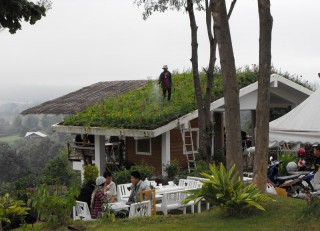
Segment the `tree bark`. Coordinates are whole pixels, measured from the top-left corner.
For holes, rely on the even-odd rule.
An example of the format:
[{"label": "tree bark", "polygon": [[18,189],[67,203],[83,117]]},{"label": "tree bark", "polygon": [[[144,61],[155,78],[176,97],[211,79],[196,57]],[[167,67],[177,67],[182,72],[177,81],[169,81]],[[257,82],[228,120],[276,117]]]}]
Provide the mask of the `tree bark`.
[{"label": "tree bark", "polygon": [[[188,0],[186,9],[188,13],[190,22],[191,34],[191,42],[192,52],[191,58],[193,77],[195,90],[195,94],[197,102],[198,108],[198,113],[199,135],[199,152],[203,158],[210,162],[211,156],[211,142],[212,136],[209,134],[212,134],[210,128],[211,128],[210,113],[210,107],[212,92],[212,79],[211,81],[207,79],[207,89],[206,93],[205,100],[203,100],[202,95],[198,65],[198,50],[197,31],[198,27],[197,27],[194,13],[193,0]],[[207,106],[209,101],[209,107]],[[213,73],[212,78],[213,80]]]},{"label": "tree bark", "polygon": [[214,31],[217,39],[223,82],[225,106],[226,130],[226,151],[227,169],[230,169],[234,164],[236,167],[236,171],[242,179],[242,159],[241,144],[240,115],[239,94],[239,90],[237,85],[235,64],[232,43],[227,14],[225,0],[215,0],[213,9]]},{"label": "tree bark", "polygon": [[256,152],[254,162],[254,176],[253,181],[257,186],[260,190],[265,191],[265,187],[267,178],[267,171],[269,151],[268,147],[269,143],[269,139],[270,95],[270,84],[271,62],[271,53],[272,27],[273,21],[270,10],[270,0],[258,0],[258,6],[260,25],[259,56],[259,66],[258,89],[258,97],[256,113]]}]

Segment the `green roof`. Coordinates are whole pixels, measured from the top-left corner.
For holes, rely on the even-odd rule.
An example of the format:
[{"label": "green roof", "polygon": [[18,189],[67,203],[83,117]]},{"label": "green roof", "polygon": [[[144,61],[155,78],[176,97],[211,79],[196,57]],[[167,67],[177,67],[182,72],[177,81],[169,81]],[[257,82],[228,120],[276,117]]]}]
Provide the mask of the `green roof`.
[{"label": "green roof", "polygon": [[[173,82],[174,86],[172,90],[172,97],[170,102],[162,98],[162,90],[156,81],[150,79],[145,86],[117,96],[113,96],[106,98],[104,102],[95,104],[85,110],[80,112],[75,115],[66,118],[58,125],[71,126],[100,127],[107,128],[138,129],[143,129],[152,130],[162,126],[172,121],[197,109],[194,90],[193,77],[191,73],[173,73]],[[237,72],[237,76],[239,89],[257,81],[258,72],[257,68],[253,69],[245,68],[244,70],[240,69]],[[222,79],[220,75],[216,75],[214,79],[213,95],[212,102],[223,97]],[[205,90],[205,75],[201,73],[201,87]]]}]

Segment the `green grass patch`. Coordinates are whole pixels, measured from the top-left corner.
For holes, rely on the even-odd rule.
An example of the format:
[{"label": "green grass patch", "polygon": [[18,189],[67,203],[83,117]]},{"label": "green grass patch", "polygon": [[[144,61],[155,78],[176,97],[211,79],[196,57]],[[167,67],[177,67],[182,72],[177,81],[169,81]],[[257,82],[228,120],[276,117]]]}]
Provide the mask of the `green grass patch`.
[{"label": "green grass patch", "polygon": [[[272,231],[277,230],[286,231],[311,230],[309,231],[319,230],[320,225],[320,221],[309,219],[303,216],[304,209],[306,206],[306,201],[292,198],[277,197],[273,197],[275,200],[265,204],[266,212],[257,211],[250,215],[242,214],[237,217],[224,217],[217,207],[212,207],[211,211],[198,214],[188,214],[184,215],[180,214],[164,216],[165,215],[157,215],[152,217],[129,219],[118,219],[113,223],[105,221],[87,222],[76,221],[73,225],[74,227],[83,228],[80,230],[98,230],[119,231],[132,230],[147,231],[151,230],[155,231],[166,230],[181,230],[185,231],[204,230],[211,230],[234,231],[245,230]],[[61,227],[54,230],[68,230],[67,227]],[[41,230],[50,230],[41,224],[37,224],[42,226]],[[33,230],[37,230],[37,226],[35,226]]]},{"label": "green grass patch", "polygon": [[17,135],[13,135],[15,136],[10,136],[2,137],[0,138],[0,142],[3,142],[11,144],[15,143],[17,141],[24,139],[24,138]]}]

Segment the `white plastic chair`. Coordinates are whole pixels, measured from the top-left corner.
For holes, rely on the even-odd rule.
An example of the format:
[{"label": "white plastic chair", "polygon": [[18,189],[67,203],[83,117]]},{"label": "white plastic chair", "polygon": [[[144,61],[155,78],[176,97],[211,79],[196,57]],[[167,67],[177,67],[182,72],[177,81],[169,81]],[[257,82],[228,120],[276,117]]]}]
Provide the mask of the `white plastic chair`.
[{"label": "white plastic chair", "polygon": [[96,219],[92,219],[91,216],[89,208],[87,203],[85,202],[80,201],[76,201],[76,206],[73,207],[73,220],[77,220],[92,221]]},{"label": "white plastic chair", "polygon": [[195,177],[191,176],[187,176],[187,180],[191,180],[202,181],[209,180],[207,178]]},{"label": "white plastic chair", "polygon": [[142,202],[134,203],[130,205],[129,218],[144,216],[151,216],[151,202],[149,201],[144,201]]},{"label": "white plastic chair", "polygon": [[189,180],[185,179],[179,179],[179,181],[178,186],[181,187],[186,187],[187,185],[187,181]]},{"label": "white plastic chair", "polygon": [[184,190],[177,190],[179,191],[175,191],[164,193],[163,195],[161,204],[156,204],[156,208],[158,212],[159,211],[163,212],[164,215],[167,215],[169,210],[177,209],[182,208],[183,210],[183,214],[186,214],[186,206],[191,206],[191,212],[194,213],[194,202],[192,201],[187,204],[188,205],[182,204],[183,199],[185,199],[187,195],[184,192]]},{"label": "white plastic chair", "polygon": [[187,190],[196,189],[198,186],[199,181],[193,180],[187,180],[186,183],[187,184],[186,188]]},{"label": "white plastic chair", "polygon": [[121,184],[117,185],[117,200],[120,202],[127,202],[129,198],[130,194],[130,191],[127,189],[132,185],[129,183],[125,184]]},{"label": "white plastic chair", "polygon": [[[206,203],[206,209],[209,210],[210,208],[210,203],[208,202],[203,198],[198,204],[198,208],[197,209],[198,213],[201,213],[201,201],[205,201]],[[203,184],[201,181],[198,181],[196,188],[202,188]]]}]

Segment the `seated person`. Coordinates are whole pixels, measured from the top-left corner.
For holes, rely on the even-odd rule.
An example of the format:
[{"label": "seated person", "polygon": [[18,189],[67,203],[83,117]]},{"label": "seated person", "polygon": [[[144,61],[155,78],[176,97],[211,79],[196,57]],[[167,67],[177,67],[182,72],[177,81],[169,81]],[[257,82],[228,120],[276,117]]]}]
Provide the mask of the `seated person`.
[{"label": "seated person", "polygon": [[140,202],[140,192],[145,190],[149,190],[150,188],[150,186],[145,183],[146,182],[141,181],[141,176],[139,172],[137,171],[133,171],[131,174],[131,183],[132,183],[131,187],[131,191],[127,204],[130,205],[130,204]]},{"label": "seated person", "polygon": [[106,201],[109,203],[113,203],[116,202],[116,198],[117,194],[116,187],[115,183],[112,180],[112,174],[109,172],[104,172],[103,176],[104,176],[106,181],[105,182],[104,193],[107,197]]},{"label": "seated person", "polygon": [[96,180],[96,188],[93,192],[91,196],[91,217],[94,219],[98,218],[101,214],[102,210],[102,206],[105,201],[106,201],[107,195],[104,194],[104,187],[106,180],[103,176],[99,176]]},{"label": "seated person", "polygon": [[318,146],[314,146],[313,152],[314,158],[314,162],[315,168],[314,173],[315,173],[314,177],[311,181],[312,186],[315,191],[320,191],[320,171],[319,167],[320,161],[320,144],[316,145]]},{"label": "seated person", "polygon": [[91,180],[90,180],[82,186],[80,192],[79,196],[77,198],[78,201],[82,201],[87,203],[90,210],[91,210],[91,197],[93,190],[94,192],[95,186],[95,182]]}]

